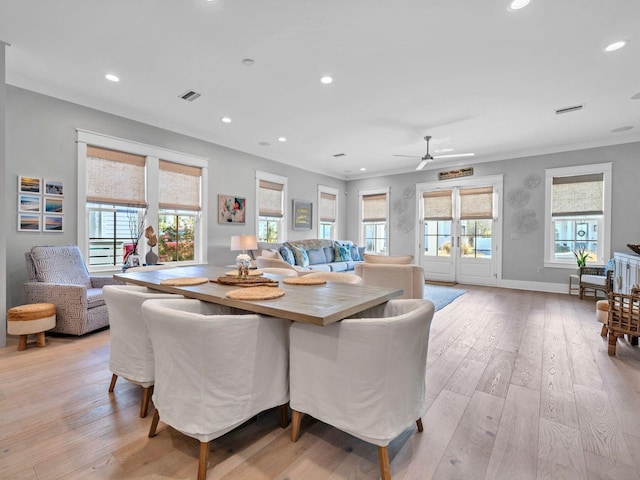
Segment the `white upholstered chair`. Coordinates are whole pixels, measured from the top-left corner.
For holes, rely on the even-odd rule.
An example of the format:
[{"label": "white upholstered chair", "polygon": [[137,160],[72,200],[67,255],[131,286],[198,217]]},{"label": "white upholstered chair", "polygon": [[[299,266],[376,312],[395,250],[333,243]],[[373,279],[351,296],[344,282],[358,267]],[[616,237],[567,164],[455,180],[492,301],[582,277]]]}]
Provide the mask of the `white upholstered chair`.
[{"label": "white upholstered chair", "polygon": [[277,275],[287,277],[297,277],[298,275],[297,271],[293,269],[288,268],[268,267],[258,269],[261,273]]},{"label": "white upholstered chair", "polygon": [[206,479],[209,442],[237,427],[260,412],[279,406],[281,425],[286,426],[288,419],[286,404],[289,398],[288,367],[289,327],[290,321],[279,318],[250,314],[236,314],[230,307],[188,299],[180,300],[151,300],[143,303],[143,313],[155,352],[163,352],[155,355],[155,384],[153,399],[156,408],[149,435],[155,436],[159,420],[181,432],[200,441],[198,480]]},{"label": "white upholstered chair", "polygon": [[368,285],[395,288],[400,288],[404,290],[403,296],[397,298],[406,299],[422,299],[424,294],[424,271],[421,266],[413,264],[400,264],[370,263],[365,261],[356,265],[354,273],[362,278],[364,285]]},{"label": "white upholstered chair", "polygon": [[319,326],[294,322],[290,330],[290,405],[293,412],[292,423],[292,441],[299,437],[302,414],[307,414],[367,442],[377,445],[382,480],[391,479],[387,445],[415,422],[422,432],[421,416],[425,413],[425,386],[426,360],[430,326],[434,311],[434,304],[427,300],[390,300],[385,304],[368,310],[359,315],[364,318],[351,318],[326,326]]},{"label": "white upholstered chair", "polygon": [[140,417],[146,417],[154,383],[154,358],[152,346],[142,314],[142,303],[151,298],[183,298],[178,295],[164,293],[133,285],[108,285],[103,288],[103,293],[109,313],[110,323],[110,356],[109,367],[112,372],[112,377],[108,392],[113,392],[119,376],[143,388],[143,393],[140,410]]},{"label": "white upholstered chair", "polygon": [[304,276],[306,277],[317,278],[321,278],[328,281],[352,284],[359,285],[363,283],[363,281],[361,277],[357,275],[349,273],[339,272],[314,272]]}]

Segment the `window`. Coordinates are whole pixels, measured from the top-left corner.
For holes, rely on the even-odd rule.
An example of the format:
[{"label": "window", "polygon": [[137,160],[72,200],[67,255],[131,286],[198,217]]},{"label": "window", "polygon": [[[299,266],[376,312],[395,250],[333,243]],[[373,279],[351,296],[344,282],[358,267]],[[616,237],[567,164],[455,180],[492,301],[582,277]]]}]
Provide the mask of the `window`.
[{"label": "window", "polygon": [[610,242],[611,180],[611,163],[552,169],[546,170],[546,197],[545,266],[568,266],[575,268],[576,260],[573,252],[584,249],[588,254],[588,263],[605,264],[609,258]]},{"label": "window", "polygon": [[429,256],[450,256],[452,243],[452,190],[437,190],[439,191],[425,192],[423,196],[424,228],[424,242],[425,254]]},{"label": "window", "polygon": [[337,208],[338,190],[334,188],[318,185],[318,203],[319,207],[318,224],[318,238],[327,239],[337,239]]},{"label": "window", "polygon": [[256,172],[257,197],[257,240],[263,242],[281,242],[285,240],[285,227],[286,223],[284,205],[284,200],[286,197],[286,177],[282,177],[264,172]]},{"label": "window", "polygon": [[475,188],[463,188],[459,190],[460,206],[460,256],[470,258],[490,258],[492,250],[493,201],[493,187],[479,187]]},{"label": "window", "polygon": [[206,262],[206,207],[200,199],[206,198],[207,160],[201,158],[121,139],[78,130],[78,242],[90,271],[107,271],[121,266],[125,252],[132,250],[134,244],[138,242],[137,250],[143,261],[147,248],[143,230],[151,225],[158,236],[157,252],[161,263],[174,262]]},{"label": "window", "polygon": [[362,240],[365,246],[365,251],[371,253],[388,254],[388,223],[387,219],[388,205],[388,189],[383,190],[361,191],[359,194],[360,197],[361,209]]}]

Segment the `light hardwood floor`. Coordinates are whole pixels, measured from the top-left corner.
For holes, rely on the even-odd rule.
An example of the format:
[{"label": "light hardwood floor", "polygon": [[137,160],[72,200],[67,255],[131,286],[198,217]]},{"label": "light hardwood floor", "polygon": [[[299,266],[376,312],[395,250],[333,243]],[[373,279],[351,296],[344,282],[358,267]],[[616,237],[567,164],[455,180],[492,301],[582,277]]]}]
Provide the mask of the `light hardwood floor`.
[{"label": "light hardwood floor", "polygon": [[[600,326],[595,320],[595,301],[574,296],[468,286],[462,286],[470,291],[436,314],[432,324],[428,360],[426,411],[423,434],[412,427],[389,446],[393,480],[464,479],[640,479],[640,349],[620,340],[616,357],[608,357],[606,339],[599,336]],[[138,418],[141,389],[120,379],[113,395],[107,393],[111,375],[108,369],[109,331],[103,331],[80,338],[47,337],[48,347],[16,352],[14,344],[0,350],[0,479],[30,479],[196,479],[198,442],[160,424],[158,437],[147,438],[153,411],[144,419]],[[290,428],[280,429],[276,410],[212,442],[208,478],[243,480],[362,480],[379,478],[376,448],[306,416],[298,443],[290,443]]]}]

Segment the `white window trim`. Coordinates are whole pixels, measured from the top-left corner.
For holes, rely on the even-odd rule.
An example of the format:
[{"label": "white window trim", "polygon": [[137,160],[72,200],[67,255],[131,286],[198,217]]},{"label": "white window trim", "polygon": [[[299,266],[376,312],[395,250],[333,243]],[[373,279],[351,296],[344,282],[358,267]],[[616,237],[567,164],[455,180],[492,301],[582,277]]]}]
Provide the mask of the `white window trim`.
[{"label": "white window trim", "polygon": [[551,203],[552,183],[553,177],[585,175],[603,173],[603,191],[604,202],[603,231],[598,233],[598,242],[600,246],[600,256],[596,264],[604,265],[611,254],[611,209],[612,187],[612,162],[604,163],[569,167],[551,168],[545,170],[545,210],[544,251],[544,266],[550,268],[576,269],[576,262],[559,262],[554,259],[554,233],[552,229],[553,221],[551,213],[552,204]]},{"label": "white window trim", "polygon": [[336,240],[340,238],[338,235],[339,209],[339,190],[336,188],[318,184],[317,201],[318,208],[317,221],[317,231],[319,237],[320,231],[320,210],[321,194],[324,193],[335,195],[336,200],[335,203],[335,219],[332,240]]},{"label": "white window trim", "polygon": [[359,239],[359,245],[366,245],[364,237],[363,220],[363,197],[369,195],[386,194],[386,207],[387,215],[385,224],[386,238],[386,255],[389,255],[391,250],[390,241],[389,216],[390,212],[390,187],[382,187],[384,188],[364,189],[358,191],[358,217]]},{"label": "white window trim", "polygon": [[283,185],[282,197],[283,205],[283,216],[281,220],[281,228],[278,229],[278,243],[282,243],[286,241],[286,235],[288,224],[288,203],[287,184],[288,178],[283,176],[262,171],[256,169],[255,196],[255,234],[257,237],[259,228],[259,200],[260,180],[276,183]]},{"label": "white window trim", "polygon": [[[201,168],[201,209],[198,215],[198,236],[194,262],[179,262],[180,264],[187,263],[207,263],[208,200],[208,159],[147,144],[80,129],[76,129],[77,133],[78,194],[77,205],[77,243],[87,264],[89,256],[89,246],[88,242],[89,228],[88,215],[86,205],[87,145],[91,145],[130,153],[145,156],[147,160],[146,171],[148,212],[148,223],[157,231],[159,187],[158,178],[159,159]],[[94,268],[90,272],[114,271],[113,267]]]}]

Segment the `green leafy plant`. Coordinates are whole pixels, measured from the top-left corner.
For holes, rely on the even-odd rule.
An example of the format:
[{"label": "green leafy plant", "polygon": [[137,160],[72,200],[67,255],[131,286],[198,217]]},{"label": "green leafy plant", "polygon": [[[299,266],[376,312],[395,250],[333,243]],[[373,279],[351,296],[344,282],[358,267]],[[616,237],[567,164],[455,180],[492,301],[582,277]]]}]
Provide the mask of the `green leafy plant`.
[{"label": "green leafy plant", "polygon": [[586,266],[586,262],[589,256],[590,252],[587,251],[586,248],[581,248],[576,251],[573,251],[573,253],[576,258],[577,263],[578,267],[582,267]]}]

